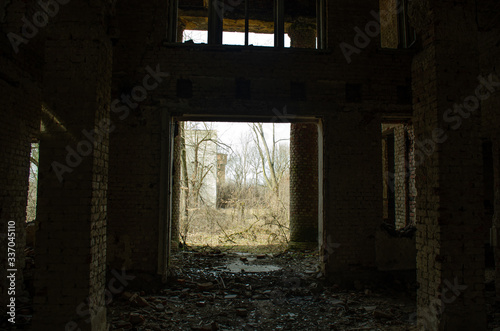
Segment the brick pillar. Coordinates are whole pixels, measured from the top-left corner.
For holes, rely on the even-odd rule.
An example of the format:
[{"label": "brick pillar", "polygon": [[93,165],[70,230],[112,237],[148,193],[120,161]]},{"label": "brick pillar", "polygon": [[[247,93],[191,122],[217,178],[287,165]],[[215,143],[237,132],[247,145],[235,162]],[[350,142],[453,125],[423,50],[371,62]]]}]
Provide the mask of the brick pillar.
[{"label": "brick pillar", "polygon": [[[495,280],[496,300],[500,302],[500,135],[497,133],[494,134],[493,151],[494,179],[494,213],[492,217],[492,226],[490,230],[492,235],[496,237],[497,241],[491,243],[493,247],[494,253],[495,271]],[[498,108],[495,106],[491,107],[492,112]],[[500,116],[497,120],[500,120]]]},{"label": "brick pillar", "polygon": [[[38,135],[40,124],[41,94],[40,85],[40,69],[43,64],[40,54],[40,40],[32,39],[29,44],[20,44],[17,54],[6,37],[8,32],[20,33],[23,24],[22,17],[33,9],[34,3],[16,2],[4,7],[0,17],[0,29],[4,35],[0,42],[2,50],[0,61],[0,88],[2,95],[0,106],[3,120],[0,124],[0,131],[3,135],[0,139],[0,149],[2,157],[0,159],[0,263],[1,267],[0,272],[0,312],[4,319],[11,318],[6,313],[7,305],[12,297],[16,299],[16,308],[20,305],[19,297],[26,297],[23,271],[25,264],[26,207],[28,197],[31,144]],[[6,278],[13,273],[6,269],[15,269],[15,295],[11,288],[11,279]],[[13,257],[11,248],[16,251]]]},{"label": "brick pillar", "polygon": [[72,2],[66,5],[50,23],[45,52],[44,83],[43,98],[58,123],[52,126],[51,130],[41,135],[37,219],[38,223],[35,280],[34,314],[32,324],[34,330],[107,330],[105,298],[106,266],[107,177],[108,161],[109,111],[111,96],[111,64],[112,47],[106,34],[104,2],[94,1],[91,6],[86,2]]},{"label": "brick pillar", "polygon": [[[290,247],[295,248],[316,248],[318,240],[318,132],[317,124],[292,123],[290,131]],[[298,21],[297,21],[290,26],[288,33],[291,39],[291,48],[315,48],[315,43],[316,31],[314,26]]]},{"label": "brick pillar", "polygon": [[415,182],[416,178],[415,173],[415,144],[414,146],[415,139],[414,130],[412,124],[405,124],[405,128],[407,139],[406,141],[407,145],[406,176],[408,195],[408,204],[407,208],[408,212],[408,219],[409,225],[414,226],[416,221],[416,206],[417,192],[415,186]]},{"label": "brick pillar", "polygon": [[299,21],[296,21],[289,27],[288,34],[291,40],[291,48],[316,48],[316,29],[314,25]]},{"label": "brick pillar", "polygon": [[175,250],[179,247],[180,234],[179,229],[180,231],[181,203],[182,192],[181,179],[181,151],[182,147],[181,140],[181,130],[180,126],[185,124],[182,122],[178,122],[178,129],[174,138],[174,149],[172,179],[172,204],[171,227],[171,249]]},{"label": "brick pillar", "polygon": [[383,179],[382,166],[382,144],[381,121],[379,116],[358,111],[341,112],[323,117],[324,149],[323,155],[324,179],[323,199],[324,217],[321,255],[326,276],[333,281],[349,286],[357,279],[373,280],[376,273],[375,234],[380,225],[382,218],[382,184]]},{"label": "brick pillar", "polygon": [[[486,204],[491,206],[485,215],[488,217],[485,221],[487,234],[490,226],[491,233],[496,234],[497,239],[500,239],[500,130],[498,130],[500,123],[500,113],[497,108],[500,103],[500,90],[497,85],[494,92],[487,98],[481,101],[481,108],[482,126],[484,137],[487,141],[491,141],[491,155],[486,157],[492,157],[493,175],[494,179],[493,183],[493,187],[487,185],[491,185],[491,176],[486,175],[484,178],[485,188],[485,200],[493,201],[493,206],[489,202]],[[498,36],[500,33],[500,28],[496,20],[490,19],[497,14],[496,6],[498,5],[498,1],[494,0],[485,0],[478,3],[478,21],[481,28],[479,39],[481,54],[480,61],[481,75],[487,79],[491,74],[494,81],[500,81],[500,48],[495,46],[498,41]],[[492,242],[495,258],[496,275],[495,284],[497,301],[500,301],[500,240]]]},{"label": "brick pillar", "polygon": [[[39,88],[30,75],[24,72],[13,63],[3,58],[0,62],[0,73],[14,80],[22,82],[19,86],[11,85],[6,81],[0,79],[0,89],[3,93],[0,103],[4,120],[0,124],[0,130],[2,134],[0,141],[0,148],[2,155],[0,159],[0,222],[1,226],[0,247],[0,262],[2,266],[0,273],[1,278],[0,285],[0,301],[2,305],[0,311],[5,317],[10,318],[4,311],[11,297],[19,298],[24,295],[23,269],[25,264],[25,258],[24,254],[25,244],[26,209],[28,194],[28,180],[30,168],[30,144],[37,135],[39,129],[41,101]],[[12,282],[6,277],[12,273],[6,269],[18,269],[15,273],[15,295],[8,290]],[[13,252],[7,248],[15,249],[15,256],[7,254]],[[17,308],[21,302],[16,301]]]},{"label": "brick pillar", "polygon": [[416,163],[417,213],[417,239],[418,323],[419,329],[432,330],[486,330],[486,315],[484,297],[484,251],[481,225],[484,212],[482,181],[482,166],[479,112],[475,106],[479,71],[478,64],[477,25],[475,19],[475,0],[466,0],[458,4],[450,1],[436,2],[411,2],[412,18],[421,35],[424,48],[415,58],[412,66],[414,106],[414,125],[416,141],[415,158]]},{"label": "brick pillar", "polygon": [[290,247],[297,248],[316,248],[318,241],[318,133],[317,124],[311,124],[297,123],[291,125],[290,140]]},{"label": "brick pillar", "polygon": [[413,127],[409,124],[399,124],[394,126],[394,143],[395,165],[393,181],[393,187],[395,195],[395,225],[398,230],[408,225],[415,225],[415,203],[416,199],[415,184],[414,140]]}]

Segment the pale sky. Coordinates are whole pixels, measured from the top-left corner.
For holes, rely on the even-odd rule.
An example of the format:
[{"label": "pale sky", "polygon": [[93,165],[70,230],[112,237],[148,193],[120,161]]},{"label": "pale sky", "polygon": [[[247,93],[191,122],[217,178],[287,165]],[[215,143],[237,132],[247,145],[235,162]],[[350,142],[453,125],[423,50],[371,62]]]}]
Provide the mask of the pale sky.
[{"label": "pale sky", "polygon": [[[249,33],[249,44],[256,46],[265,46],[274,47],[274,34]],[[185,30],[183,34],[183,42],[191,39],[195,43],[207,43],[208,36],[207,31],[195,30]],[[228,45],[244,45],[244,38],[245,34],[242,32],[223,32],[223,44]],[[285,47],[290,47],[290,39],[288,35],[289,34],[285,34]]]},{"label": "pale sky", "polygon": [[[241,146],[241,138],[242,134],[251,133],[251,130],[248,123],[234,122],[207,122],[212,124],[214,130],[217,130],[217,135],[221,142],[225,144],[230,145],[232,149],[239,150]],[[275,123],[275,128],[276,140],[286,139],[279,143],[289,144],[290,132],[290,123]],[[270,143],[272,140],[272,123],[264,123],[264,129],[266,138]]]}]

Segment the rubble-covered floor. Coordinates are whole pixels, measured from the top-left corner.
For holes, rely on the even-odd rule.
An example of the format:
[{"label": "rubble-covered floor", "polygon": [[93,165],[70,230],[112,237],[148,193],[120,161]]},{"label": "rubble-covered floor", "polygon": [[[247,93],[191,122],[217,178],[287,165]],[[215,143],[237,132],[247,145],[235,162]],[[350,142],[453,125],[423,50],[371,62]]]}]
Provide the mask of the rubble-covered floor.
[{"label": "rubble-covered floor", "polygon": [[355,284],[356,290],[344,290],[333,284],[327,284],[319,271],[317,254],[289,252],[278,254],[257,254],[226,252],[210,249],[199,249],[177,252],[172,262],[175,268],[171,279],[162,290],[155,292],[126,292],[110,305],[109,318],[114,330],[390,330],[416,330],[415,323],[416,302],[414,284],[410,286],[406,282],[390,279],[381,284]]},{"label": "rubble-covered floor", "polygon": [[[119,293],[113,292],[112,299],[108,307],[108,320],[111,324],[111,330],[145,331],[150,330],[291,330],[415,330],[416,291],[414,282],[388,276],[385,280],[354,284],[356,290],[347,290],[326,282],[319,271],[317,254],[290,252],[271,254],[268,246],[258,251],[253,248],[253,253],[236,253],[234,248],[223,252],[206,247],[175,252],[172,262],[172,276],[161,290],[151,291],[146,289],[158,288],[158,284],[141,283],[143,289],[136,292],[132,284]],[[33,289],[34,251],[31,246],[26,251],[26,265],[24,272],[27,290],[19,299],[20,304],[16,326],[6,322],[6,318],[0,321],[0,330],[29,330],[33,310],[32,301]],[[500,331],[500,302],[495,302],[494,269],[486,269],[486,304],[489,330]]]}]

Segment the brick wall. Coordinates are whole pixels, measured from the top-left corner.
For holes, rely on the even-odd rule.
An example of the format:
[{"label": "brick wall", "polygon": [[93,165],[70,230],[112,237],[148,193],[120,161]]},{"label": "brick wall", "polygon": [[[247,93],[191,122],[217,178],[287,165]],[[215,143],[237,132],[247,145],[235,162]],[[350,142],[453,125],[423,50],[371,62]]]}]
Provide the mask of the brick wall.
[{"label": "brick wall", "polygon": [[406,210],[407,216],[407,225],[415,226],[416,220],[416,203],[417,199],[416,180],[415,148],[415,137],[413,124],[405,124],[406,144],[406,166],[405,173],[407,184],[407,206]]},{"label": "brick wall", "polygon": [[386,48],[397,48],[399,43],[398,36],[398,23],[397,10],[398,4],[402,0],[380,0],[380,16],[382,29],[381,30],[381,47]]},{"label": "brick wall", "polygon": [[[497,87],[493,93],[487,98],[481,102],[481,116],[482,138],[486,141],[491,142],[492,147],[494,182],[494,213],[492,217],[488,215],[484,222],[484,231],[486,237],[489,233],[489,229],[492,225],[496,228],[493,230],[500,234],[500,192],[500,136],[498,128],[500,124],[500,114],[499,110],[500,98],[500,89]],[[486,79],[492,74],[496,75],[493,81],[500,81],[500,72],[498,68],[500,67],[500,49],[498,46],[498,35],[500,32],[500,27],[497,20],[490,19],[495,12],[492,8],[496,8],[497,2],[489,0],[484,0],[479,2],[478,20],[481,31],[479,35],[480,65],[480,74]],[[500,250],[500,246],[495,246],[496,284],[500,284]],[[496,286],[497,298],[500,298],[500,286]]]},{"label": "brick wall", "polygon": [[[475,1],[464,1],[459,4],[447,1],[422,4],[430,6],[422,10],[423,23],[419,27],[425,49],[416,56],[413,66],[414,124],[419,156],[426,159],[418,165],[416,172],[418,197],[417,204],[417,241],[418,318],[419,327],[431,330],[486,329],[486,317],[484,303],[484,251],[481,225],[484,210],[482,192],[482,161],[478,111],[473,113],[457,127],[455,121],[450,121],[446,116],[446,111],[456,103],[462,103],[464,99],[473,94],[478,84],[476,78],[479,72],[477,46],[477,34],[474,14]],[[452,296],[444,297],[444,293],[450,290],[446,282],[462,284],[462,290]],[[423,155],[426,149],[429,156]]]},{"label": "brick wall", "polygon": [[113,116],[116,127],[115,131],[110,135],[110,174],[108,207],[109,205],[108,240],[108,267],[113,268],[125,268],[129,270],[142,270],[155,273],[157,264],[158,248],[158,234],[161,146],[160,147],[161,116],[160,111],[150,106],[147,102],[142,102],[125,120],[120,120],[118,116]]},{"label": "brick wall", "polygon": [[174,138],[174,152],[173,159],[172,182],[173,187],[172,190],[172,205],[171,228],[171,248],[175,250],[178,246],[180,239],[180,231],[181,209],[184,205],[180,202],[183,197],[182,191],[181,176],[182,172],[181,163],[181,151],[183,147],[181,139],[181,130],[180,126],[185,124],[181,122],[182,123],[178,123],[178,130],[176,135]]},{"label": "brick wall", "polygon": [[[40,147],[37,223],[37,247],[35,261],[35,290],[33,328],[41,330],[79,326],[83,330],[106,330],[105,288],[106,280],[106,230],[108,147],[107,123],[109,116],[112,48],[105,31],[103,3],[96,2],[92,5],[75,3],[67,5],[54,20],[45,47],[46,64],[44,70],[44,82],[43,97],[48,109],[62,125],[51,125],[49,130],[41,134]],[[72,169],[64,173],[55,170],[53,161],[61,164]],[[83,303],[87,309],[76,309]],[[74,151],[70,157],[69,147]]]},{"label": "brick wall", "polygon": [[[318,116],[322,121],[324,169],[323,193],[322,256],[327,275],[342,279],[369,272],[375,267],[375,231],[382,218],[382,165],[380,124],[384,116],[411,114],[410,106],[399,104],[397,86],[407,85],[412,54],[378,50],[380,36],[375,36],[348,61],[339,46],[343,41],[353,45],[357,27],[364,29],[373,19],[370,12],[379,8],[379,2],[374,0],[354,4],[350,1],[341,1],[328,11],[328,51],[175,45],[163,45],[168,2],[159,0],[146,2],[135,0],[118,4],[117,23],[121,33],[114,50],[113,97],[121,97],[142,81],[147,66],[169,72],[170,76],[124,119],[110,118],[116,127],[109,139],[109,186],[107,182],[108,137],[94,144],[91,154],[60,183],[51,166],[53,161],[66,162],[66,146],[74,146],[84,139],[83,130],[96,128],[100,120],[109,116],[111,65],[111,47],[107,34],[108,4],[99,1],[88,4],[70,3],[46,32],[43,100],[64,125],[64,129],[43,133],[40,146],[40,176],[36,268],[35,327],[41,330],[63,325],[72,319],[83,323],[82,329],[105,329],[105,313],[102,309],[89,327],[76,312],[76,307],[90,297],[91,308],[103,307],[106,248],[110,266],[158,273],[161,244],[159,240],[162,174],[161,159],[167,156],[161,145],[168,133],[160,125],[163,114],[259,115],[280,120],[273,109],[297,116]],[[496,210],[499,205],[498,93],[481,102],[482,120],[476,112],[455,131],[443,116],[444,111],[475,91],[478,73],[487,75],[498,67],[498,26],[488,16],[495,1],[481,0],[479,23],[493,22],[493,26],[481,26],[478,40],[475,1],[467,0],[458,4],[451,1],[417,3],[421,21],[417,22],[424,48],[414,59],[412,69],[415,141],[426,142],[436,128],[444,127],[449,141],[440,145],[416,169],[418,199],[416,203],[419,324],[431,322],[431,329],[483,328],[484,322],[484,226],[481,145],[481,138],[492,139],[495,152]],[[36,68],[41,63],[36,39],[29,43],[28,51],[14,57],[5,39],[0,42],[3,56],[0,63],[0,84],[5,94],[2,103],[10,120],[1,124],[5,138],[1,143],[7,157],[0,162],[4,190],[0,199],[2,223],[12,219],[20,226],[24,221],[29,161],[29,145],[37,130],[40,91],[33,81],[38,81]],[[452,283],[456,280],[468,288],[450,304],[439,300],[445,280]],[[33,10],[16,3],[8,17],[1,27],[19,29],[22,15]],[[236,82],[242,78],[249,81],[250,89],[246,99],[235,94]],[[192,89],[179,95],[177,83],[179,79],[191,81]],[[299,100],[293,95],[292,82],[304,87]],[[21,265],[24,232],[20,230],[18,251]],[[415,161],[423,159],[421,146],[412,150]],[[429,310],[437,301],[443,311]],[[110,239],[106,243],[106,220]]]},{"label": "brick wall", "polygon": [[[394,216],[393,222],[397,230],[406,227],[404,226],[415,224],[416,210],[415,170],[414,151],[414,139],[413,128],[411,124],[384,124],[382,126],[382,132],[388,137],[385,139],[391,139],[390,143],[394,145],[393,150],[393,155],[388,155],[387,147],[387,143],[384,139],[382,152],[384,159],[383,165],[384,169],[384,218],[389,219],[389,197],[394,200],[394,206],[390,205],[391,212]],[[389,170],[389,156],[394,164],[394,170]],[[390,137],[386,135],[390,133]]]},{"label": "brick wall", "polygon": [[17,272],[16,277],[16,298],[26,295],[24,284],[23,269],[25,262],[24,250],[25,246],[25,226],[31,143],[37,139],[40,125],[41,94],[40,85],[40,76],[43,60],[40,56],[40,40],[33,40],[16,54],[6,35],[11,32],[19,34],[22,23],[21,19],[24,14],[33,10],[33,5],[22,2],[16,2],[2,8],[4,14],[0,19],[0,88],[2,95],[0,108],[4,119],[0,125],[2,136],[0,140],[0,148],[2,155],[0,162],[0,188],[0,220],[2,237],[0,235],[0,265],[5,266],[0,273],[0,302],[2,306],[0,312],[5,316],[6,303],[10,296],[7,292],[8,286],[6,269],[7,265],[7,232],[9,223],[15,225],[15,256]]},{"label": "brick wall", "polygon": [[[147,111],[139,111],[118,125],[111,138],[109,198],[109,220],[110,238],[108,242],[109,262],[111,266],[123,265],[153,272],[158,266],[158,244],[156,240],[158,225],[159,168],[160,140],[156,110],[164,105],[169,114],[205,114],[239,116],[266,116],[277,121],[283,120],[277,115],[286,113],[298,116],[335,116],[340,113],[346,116],[346,124],[350,124],[349,115],[356,119],[352,123],[372,123],[369,119],[378,113],[393,114],[410,114],[411,107],[398,103],[397,85],[406,85],[409,77],[411,54],[379,51],[374,48],[379,42],[379,37],[374,37],[368,47],[352,57],[352,61],[349,65],[339,46],[341,42],[353,43],[356,33],[354,26],[363,27],[373,19],[369,11],[378,9],[378,1],[364,2],[362,6],[354,6],[346,1],[339,4],[340,8],[329,12],[330,51],[299,49],[248,48],[225,46],[189,45],[162,45],[163,36],[157,32],[166,26],[164,3],[159,1],[145,3],[138,1],[124,5],[118,4],[117,15],[120,31],[120,37],[115,47],[114,74],[114,96],[118,96],[127,88],[131,88],[144,77],[146,66],[157,67],[171,74],[140,104],[154,107]],[[352,228],[352,235],[359,235],[346,220],[356,217],[354,224],[364,224],[364,216],[381,221],[381,194],[382,170],[379,164],[378,185],[372,187],[370,182],[359,183],[348,198],[357,209],[359,196],[369,195],[365,211],[374,209],[371,214],[366,211],[336,217],[346,219],[337,225]],[[362,124],[351,129],[348,125],[338,126],[329,121],[324,130],[331,136],[338,134],[343,137],[366,132]],[[356,263],[374,265],[370,260],[370,251],[374,250],[374,242],[359,240],[359,249],[352,255]],[[250,88],[245,99],[236,94],[236,84],[242,79],[247,80]],[[335,146],[346,155],[359,154],[352,144]],[[331,222],[337,210],[329,209],[325,214],[325,223]],[[291,87],[303,86],[299,100]],[[329,143],[325,148],[325,154],[329,156],[333,147]],[[181,79],[185,83],[180,95],[177,84]],[[128,155],[136,156],[137,160],[128,160]],[[373,147],[364,146],[370,155]],[[375,229],[367,227],[366,236]],[[335,203],[333,198],[324,205]],[[370,204],[376,196],[377,204]],[[380,139],[380,121],[377,135]],[[371,138],[363,141],[372,144]],[[333,226],[328,231],[338,231]],[[382,159],[378,152],[376,160]]]},{"label": "brick wall", "polygon": [[349,113],[339,113],[326,118],[324,124],[324,191],[323,258],[326,262],[325,268],[328,274],[338,281],[343,282],[355,278],[373,277],[373,271],[376,267],[375,244],[375,233],[382,220],[382,184],[381,129],[380,117],[357,111]]},{"label": "brick wall", "polygon": [[415,180],[414,146],[413,129],[411,125],[405,124],[400,124],[395,127],[395,152],[396,156],[395,169],[395,179],[394,183],[396,196],[395,206],[396,212],[396,228],[402,228],[408,225],[415,224],[416,199]]},{"label": "brick wall", "polygon": [[395,126],[394,132],[395,142],[395,176],[394,180],[395,198],[395,206],[396,228],[403,228],[406,224],[407,220],[406,209],[407,201],[406,178],[406,143],[404,125],[400,124]]},{"label": "brick wall", "polygon": [[[161,112],[168,111],[149,96],[143,101],[124,120],[120,119],[121,113],[112,114],[117,129],[110,135],[110,168],[108,210],[108,267],[140,270],[152,273],[158,272],[159,240],[161,157]],[[155,0],[146,2],[135,0],[117,3],[115,20],[119,35],[118,41],[114,46],[112,99],[120,99],[122,94],[128,95],[134,87],[142,84],[148,66],[155,69],[160,60],[150,54],[157,54],[162,41],[166,35],[165,29],[167,25],[168,1]]]},{"label": "brick wall", "polygon": [[[3,92],[1,100],[1,107],[5,120],[0,124],[2,135],[0,146],[2,157],[0,161],[0,185],[2,189],[0,193],[0,223],[2,227],[0,232],[5,235],[0,238],[0,261],[4,267],[0,273],[2,280],[0,284],[0,295],[3,304],[9,297],[6,291],[7,280],[6,276],[7,256],[7,228],[10,222],[14,222],[16,231],[16,266],[18,270],[16,277],[16,294],[18,298],[23,295],[24,288],[22,271],[24,266],[25,226],[31,143],[38,135],[41,103],[40,98],[40,89],[33,76],[19,68],[12,62],[0,57],[0,88]],[[2,305],[2,312],[4,312],[7,305]]]}]

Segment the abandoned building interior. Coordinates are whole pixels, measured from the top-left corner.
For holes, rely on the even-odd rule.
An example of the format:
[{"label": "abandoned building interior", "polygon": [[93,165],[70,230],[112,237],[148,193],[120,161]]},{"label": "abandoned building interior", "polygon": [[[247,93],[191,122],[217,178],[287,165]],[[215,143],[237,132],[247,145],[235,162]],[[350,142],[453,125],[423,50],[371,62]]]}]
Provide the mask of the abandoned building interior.
[{"label": "abandoned building interior", "polygon": [[[489,269],[493,283],[500,284],[500,77],[500,2],[493,0],[146,0],[48,0],[32,1],[0,0],[1,157],[0,162],[1,275],[2,327],[15,329],[14,319],[28,291],[32,306],[30,322],[24,327],[34,330],[108,330],[110,323],[109,292],[118,297],[128,284],[168,287],[170,270],[177,265],[173,255],[179,247],[179,200],[178,121],[290,122],[290,250],[317,250],[317,262],[324,280],[345,289],[392,272],[406,272],[415,278],[415,330],[488,330],[499,326],[491,322],[485,275]],[[34,240],[34,267],[29,277],[24,271],[27,259],[26,209],[31,145],[39,143],[38,186]],[[184,37],[186,30],[206,33],[206,43]],[[271,35],[272,45],[259,46],[257,34]],[[500,302],[500,286],[489,290]],[[238,42],[229,41],[226,33],[236,33]]]}]

